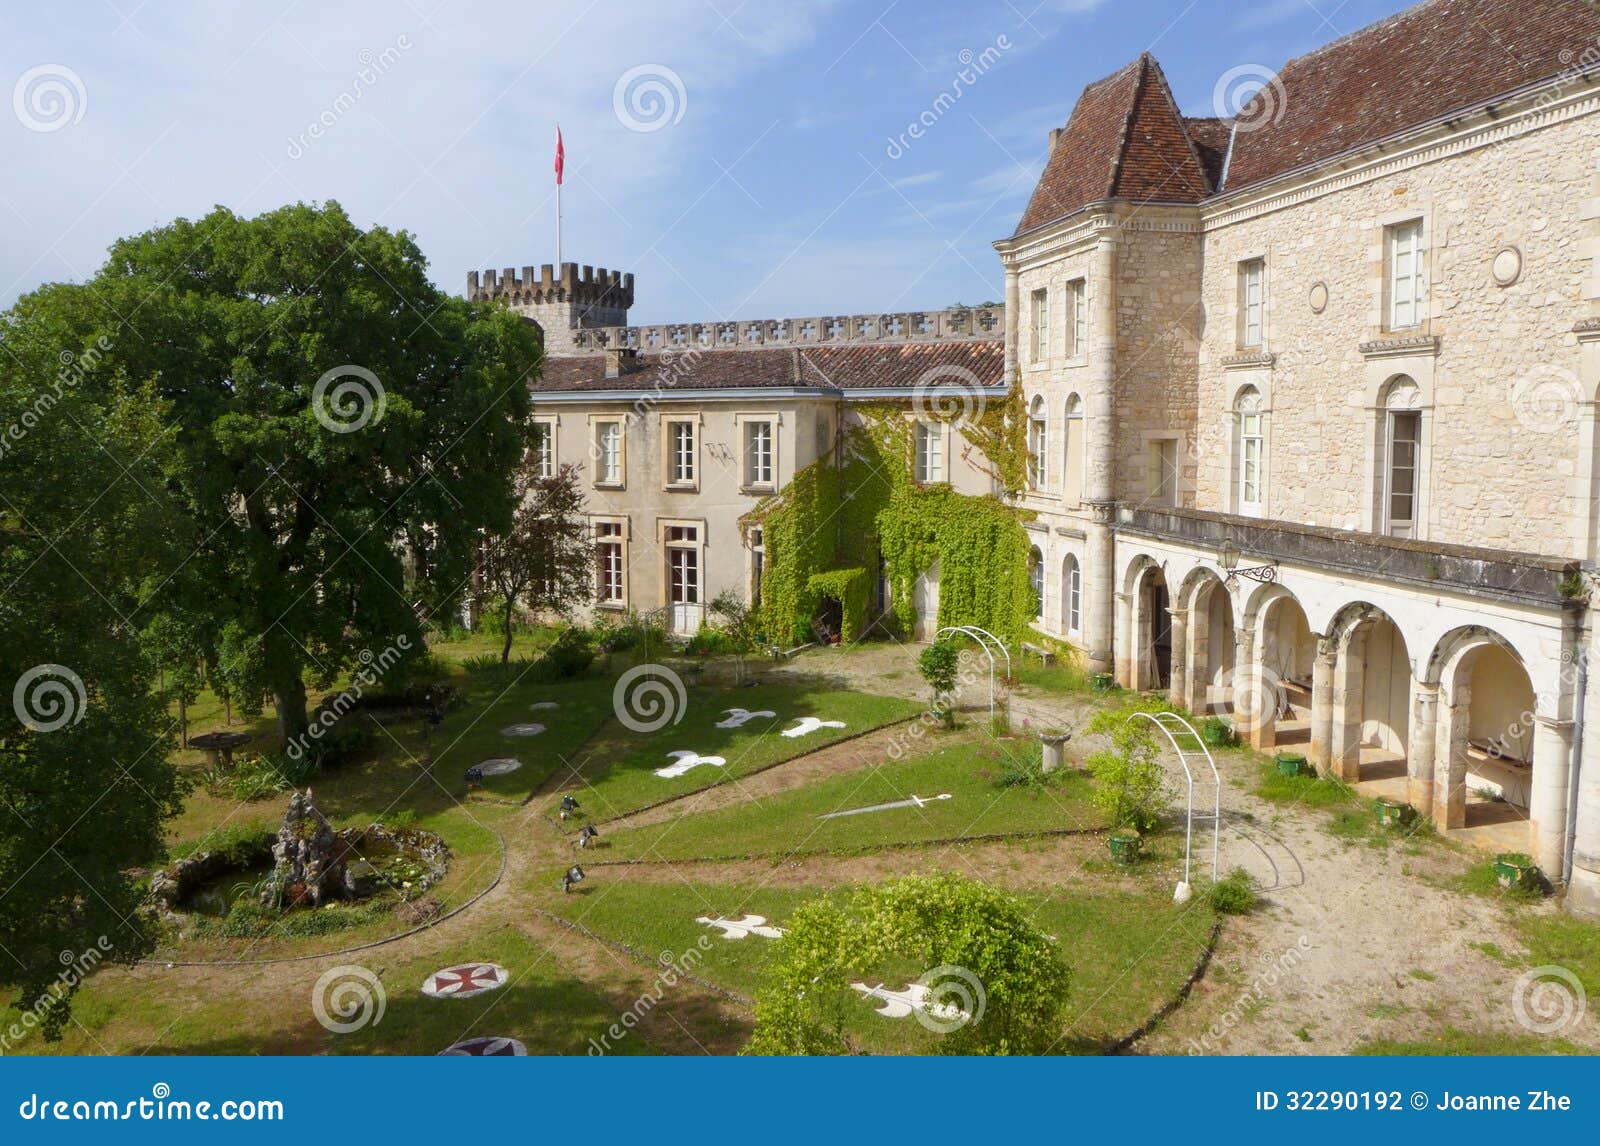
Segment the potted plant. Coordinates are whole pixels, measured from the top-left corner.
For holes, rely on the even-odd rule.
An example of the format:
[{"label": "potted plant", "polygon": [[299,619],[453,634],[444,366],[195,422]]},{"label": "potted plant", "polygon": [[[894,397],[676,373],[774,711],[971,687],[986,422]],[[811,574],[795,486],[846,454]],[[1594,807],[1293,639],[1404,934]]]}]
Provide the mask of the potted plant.
[{"label": "potted plant", "polygon": [[1394,828],[1405,826],[1415,817],[1415,809],[1405,802],[1385,797],[1379,797],[1374,800],[1374,808],[1378,824],[1383,827]]},{"label": "potted plant", "polygon": [[1530,887],[1535,883],[1537,869],[1531,857],[1524,853],[1500,853],[1493,859],[1493,869],[1499,886],[1506,888]]},{"label": "potted plant", "polygon": [[1310,770],[1310,766],[1305,755],[1294,753],[1281,753],[1276,756],[1276,765],[1279,773],[1287,777],[1293,777],[1307,774]]},{"label": "potted plant", "polygon": [[1115,680],[1113,674],[1103,672],[1092,674],[1089,678],[1089,684],[1092,691],[1099,693],[1106,693],[1112,691],[1115,687]]},{"label": "potted plant", "polygon": [[1113,861],[1123,865],[1130,865],[1138,859],[1142,849],[1143,839],[1139,832],[1129,826],[1115,830],[1109,837],[1109,845]]}]

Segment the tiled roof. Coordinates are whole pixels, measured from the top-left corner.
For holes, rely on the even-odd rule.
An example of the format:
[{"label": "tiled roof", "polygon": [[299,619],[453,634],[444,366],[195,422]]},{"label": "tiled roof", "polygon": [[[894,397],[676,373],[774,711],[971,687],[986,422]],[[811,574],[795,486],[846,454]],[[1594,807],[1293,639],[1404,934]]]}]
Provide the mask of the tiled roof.
[{"label": "tiled roof", "polygon": [[611,379],[605,376],[605,354],[589,354],[546,359],[541,376],[529,384],[534,393],[601,391],[682,391],[757,388],[815,387],[841,389],[909,389],[922,385],[1003,384],[1004,345],[1001,340],[941,341],[820,346],[798,350],[783,348],[689,350],[667,356],[639,354],[632,371]]},{"label": "tiled roof", "polygon": [[1166,80],[1154,58],[1146,53],[1117,72],[1086,87],[1048,160],[1018,227],[1018,234],[1072,213],[1090,202],[1112,198],[1141,203],[1195,203],[1210,193],[1213,185],[1173,100]]},{"label": "tiled roof", "polygon": [[1227,180],[1229,191],[1345,152],[1559,74],[1595,48],[1600,32],[1600,10],[1583,0],[1430,0],[1288,62],[1278,74],[1279,89],[1265,88],[1240,113],[1241,124],[1260,127],[1237,132]]},{"label": "tiled roof", "polygon": [[1289,62],[1233,121],[1178,116],[1161,69],[1147,52],[1115,73],[1086,87],[1055,147],[1017,227],[1018,235],[1070,215],[1092,202],[1115,199],[1140,203],[1198,202],[1221,189],[1232,191],[1347,152],[1585,65],[1600,45],[1600,5],[1583,0],[1430,0]]}]

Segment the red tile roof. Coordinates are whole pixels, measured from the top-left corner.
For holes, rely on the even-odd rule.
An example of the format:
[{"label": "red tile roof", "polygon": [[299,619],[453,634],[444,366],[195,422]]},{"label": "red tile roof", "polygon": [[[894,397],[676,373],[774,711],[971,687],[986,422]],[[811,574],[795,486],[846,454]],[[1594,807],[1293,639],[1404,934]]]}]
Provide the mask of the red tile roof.
[{"label": "red tile roof", "polygon": [[1017,226],[1017,235],[1065,217],[1094,202],[1113,199],[1142,203],[1197,202],[1223,189],[1231,191],[1334,157],[1586,65],[1600,47],[1600,6],[1585,0],[1430,0],[1291,61],[1233,120],[1179,117],[1161,69],[1148,53],[1084,89]]},{"label": "red tile roof", "polygon": [[1227,179],[1229,191],[1348,151],[1555,76],[1570,67],[1600,39],[1600,10],[1583,0],[1430,0],[1288,62],[1278,74],[1278,88],[1264,87],[1241,112]]},{"label": "red tile roof", "polygon": [[1070,214],[1089,203],[1110,198],[1142,203],[1194,203],[1208,195],[1213,186],[1176,105],[1162,70],[1147,52],[1117,72],[1085,88],[1049,159],[1016,231],[1020,233]]},{"label": "red tile roof", "polygon": [[712,349],[679,352],[664,358],[660,355],[638,355],[634,370],[614,379],[605,377],[605,354],[589,354],[546,359],[541,376],[529,383],[534,394],[561,392],[704,390],[803,387],[831,389],[910,389],[922,385],[1003,384],[1004,349],[1002,340],[944,340],[880,344],[859,343],[804,348]]}]

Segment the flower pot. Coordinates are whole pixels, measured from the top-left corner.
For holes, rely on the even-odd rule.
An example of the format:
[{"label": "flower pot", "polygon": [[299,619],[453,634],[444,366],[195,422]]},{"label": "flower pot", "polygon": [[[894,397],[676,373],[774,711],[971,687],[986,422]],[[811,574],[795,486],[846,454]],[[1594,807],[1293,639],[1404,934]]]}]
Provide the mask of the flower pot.
[{"label": "flower pot", "polygon": [[1374,808],[1378,825],[1389,828],[1398,828],[1407,825],[1415,816],[1415,810],[1406,802],[1380,797],[1374,800]]},{"label": "flower pot", "polygon": [[1119,864],[1127,865],[1135,862],[1141,853],[1143,841],[1141,836],[1132,832],[1116,832],[1110,836],[1108,842],[1113,861]]},{"label": "flower pot", "polygon": [[1310,766],[1305,755],[1285,753],[1276,756],[1276,765],[1279,773],[1287,777],[1293,777],[1307,774],[1310,770]]},{"label": "flower pot", "polygon": [[1215,716],[1203,722],[1200,729],[1200,735],[1205,744],[1211,747],[1233,747],[1239,742],[1231,725]]},{"label": "flower pot", "polygon": [[1107,673],[1097,673],[1090,676],[1089,681],[1091,690],[1098,693],[1106,693],[1112,691],[1115,687],[1114,675]]},{"label": "flower pot", "polygon": [[1506,888],[1532,887],[1536,880],[1537,868],[1529,856],[1518,853],[1501,853],[1494,858],[1493,867],[1499,886]]}]

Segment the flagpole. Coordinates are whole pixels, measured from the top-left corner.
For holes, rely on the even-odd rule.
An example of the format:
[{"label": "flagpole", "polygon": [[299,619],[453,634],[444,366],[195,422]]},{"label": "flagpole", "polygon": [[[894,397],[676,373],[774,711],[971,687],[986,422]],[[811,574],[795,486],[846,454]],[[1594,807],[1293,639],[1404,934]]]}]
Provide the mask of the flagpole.
[{"label": "flagpole", "polygon": [[561,274],[562,259],[561,250],[561,230],[562,218],[561,197],[562,183],[557,181],[557,220],[555,254],[557,277]]},{"label": "flagpole", "polygon": [[559,282],[562,274],[561,236],[562,224],[562,211],[561,196],[564,179],[564,149],[558,123],[557,128],[557,143],[555,165],[557,212],[556,245],[556,275]]}]

